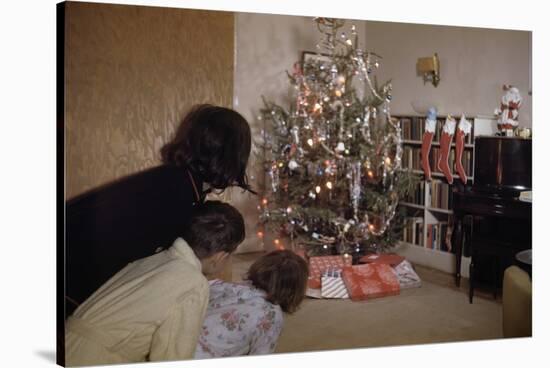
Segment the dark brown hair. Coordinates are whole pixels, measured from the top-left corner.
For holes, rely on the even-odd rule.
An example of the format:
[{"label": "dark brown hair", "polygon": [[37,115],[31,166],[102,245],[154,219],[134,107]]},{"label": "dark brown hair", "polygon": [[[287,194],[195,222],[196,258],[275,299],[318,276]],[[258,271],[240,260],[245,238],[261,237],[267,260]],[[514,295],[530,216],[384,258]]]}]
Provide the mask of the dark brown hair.
[{"label": "dark brown hair", "polygon": [[195,173],[199,175],[204,182],[209,183],[212,187],[223,191],[227,187],[235,185],[247,190],[252,191],[247,182],[246,169],[251,149],[251,134],[249,124],[238,112],[227,108],[205,104],[195,105],[183,119],[173,139],[162,147],[160,152],[163,163],[179,166],[187,166]]},{"label": "dark brown hair", "polygon": [[218,201],[208,201],[197,206],[194,210],[182,234],[182,238],[187,242],[199,259],[204,259],[220,251],[224,251],[231,254],[245,238],[245,229],[244,220],[239,211],[229,204]]},{"label": "dark brown hair", "polygon": [[247,280],[250,280],[256,288],[263,290],[267,293],[266,299],[271,303],[279,305],[284,312],[288,313],[292,313],[296,311],[303,300],[305,296],[308,274],[308,266],[305,260],[290,250],[275,250],[261,257],[252,264],[247,274]]}]

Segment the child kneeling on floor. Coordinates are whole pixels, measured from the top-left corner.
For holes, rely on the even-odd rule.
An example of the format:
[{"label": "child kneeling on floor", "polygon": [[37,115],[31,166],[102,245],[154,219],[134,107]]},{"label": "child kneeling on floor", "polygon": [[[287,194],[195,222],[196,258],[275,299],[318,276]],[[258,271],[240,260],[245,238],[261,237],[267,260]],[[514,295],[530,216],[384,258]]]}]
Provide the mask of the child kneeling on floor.
[{"label": "child kneeling on floor", "polygon": [[65,323],[66,365],[88,365],[188,359],[193,356],[202,327],[209,296],[209,285],[206,276],[216,274],[223,268],[225,261],[245,237],[245,229],[242,215],[230,205],[217,201],[209,201],[196,208],[186,228],[182,229],[181,238],[177,238],[171,247],[154,255],[132,262],[116,274],[84,302]]},{"label": "child kneeling on floor", "polygon": [[283,312],[290,313],[296,311],[304,298],[307,284],[308,272],[308,266],[305,260],[290,250],[276,250],[261,257],[252,264],[243,283],[231,283],[218,280],[210,280],[210,297],[208,308],[195,354],[196,359],[229,356],[253,355],[273,353],[283,325]]}]

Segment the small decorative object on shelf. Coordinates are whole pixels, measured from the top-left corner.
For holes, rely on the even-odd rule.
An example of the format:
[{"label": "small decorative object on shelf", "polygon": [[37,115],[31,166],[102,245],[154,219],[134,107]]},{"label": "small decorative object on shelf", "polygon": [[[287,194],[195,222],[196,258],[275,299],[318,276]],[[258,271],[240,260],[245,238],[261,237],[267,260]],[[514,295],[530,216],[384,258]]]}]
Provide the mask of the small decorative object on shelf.
[{"label": "small decorative object on shelf", "polygon": [[522,99],[521,95],[516,87],[509,85],[503,85],[504,95],[502,96],[500,106],[496,108],[494,113],[499,116],[497,123],[499,131],[499,135],[506,136],[514,136],[514,131],[518,126],[519,108],[521,107]]},{"label": "small decorative object on shelf", "polygon": [[531,138],[531,129],[529,128],[517,128],[515,132],[516,136],[520,137],[524,139],[528,139]]}]

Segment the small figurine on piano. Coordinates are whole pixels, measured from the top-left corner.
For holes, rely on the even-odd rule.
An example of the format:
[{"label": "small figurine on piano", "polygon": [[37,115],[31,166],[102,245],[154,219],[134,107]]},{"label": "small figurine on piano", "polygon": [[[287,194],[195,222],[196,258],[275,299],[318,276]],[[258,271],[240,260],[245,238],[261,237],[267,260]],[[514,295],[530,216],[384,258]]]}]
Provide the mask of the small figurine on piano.
[{"label": "small figurine on piano", "polygon": [[499,116],[497,123],[499,131],[497,135],[506,136],[513,136],[514,131],[518,126],[519,107],[521,107],[522,99],[518,89],[510,85],[503,85],[503,89],[505,93],[502,97],[500,107],[495,110],[494,114]]}]

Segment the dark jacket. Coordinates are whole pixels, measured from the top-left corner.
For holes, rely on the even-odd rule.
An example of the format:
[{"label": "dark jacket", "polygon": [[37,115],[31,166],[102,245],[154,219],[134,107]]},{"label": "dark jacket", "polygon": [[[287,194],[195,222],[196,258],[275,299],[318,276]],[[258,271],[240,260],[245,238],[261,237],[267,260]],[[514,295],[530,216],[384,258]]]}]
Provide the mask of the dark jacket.
[{"label": "dark jacket", "polygon": [[191,172],[185,168],[163,165],[121,179],[111,184],[97,188],[68,201],[66,205],[65,274],[66,312],[67,317],[77,306],[70,301],[81,303],[117,272],[133,261],[154,254],[159,247],[165,248],[171,246],[175,239],[179,237],[190,216],[194,205],[204,200],[201,190],[202,184],[196,175],[192,175],[199,195],[195,192],[190,176]]}]

